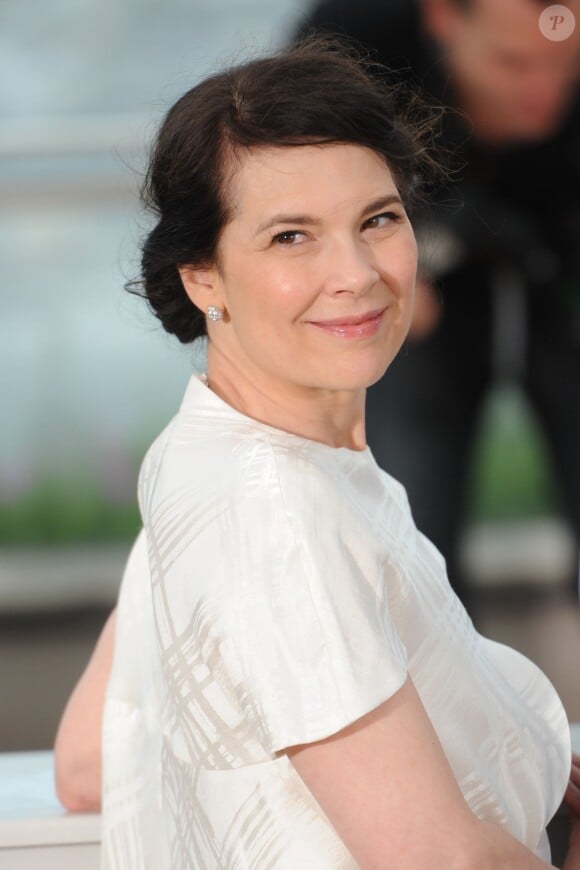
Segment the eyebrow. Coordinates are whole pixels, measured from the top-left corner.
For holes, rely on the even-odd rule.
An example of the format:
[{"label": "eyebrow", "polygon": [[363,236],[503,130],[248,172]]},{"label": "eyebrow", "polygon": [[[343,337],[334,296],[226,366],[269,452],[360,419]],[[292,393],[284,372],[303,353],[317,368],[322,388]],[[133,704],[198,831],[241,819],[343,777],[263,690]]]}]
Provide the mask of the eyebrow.
[{"label": "eyebrow", "polygon": [[[273,226],[280,224],[291,224],[296,226],[317,225],[321,223],[321,219],[308,215],[300,214],[278,213],[270,218],[258,227],[256,234],[260,234]],[[368,214],[375,212],[394,204],[403,205],[401,198],[397,194],[390,194],[376,199],[366,205],[360,213],[361,218]]]}]

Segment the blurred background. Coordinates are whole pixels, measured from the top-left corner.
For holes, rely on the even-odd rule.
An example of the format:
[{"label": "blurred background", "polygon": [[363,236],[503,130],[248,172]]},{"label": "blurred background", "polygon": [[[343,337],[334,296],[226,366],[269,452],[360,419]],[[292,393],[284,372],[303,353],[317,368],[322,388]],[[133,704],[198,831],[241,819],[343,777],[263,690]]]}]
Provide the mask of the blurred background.
[{"label": "blurred background", "polygon": [[[177,97],[215,67],[285,42],[309,4],[306,0],[172,0],[55,0],[51,2],[2,0],[0,14],[0,408],[0,751],[50,747],[64,703],[82,670],[115,598],[128,550],[140,526],[136,500],[137,472],[145,450],[177,409],[191,371],[203,369],[203,349],[185,348],[162,331],[144,303],[123,291],[123,283],[137,274],[139,240],[148,223],[139,208],[138,193],[149,141],[162,114]],[[521,649],[543,668],[559,690],[571,719],[580,720],[580,634],[577,607],[562,586],[577,555],[571,531],[561,517],[540,427],[516,387],[504,385],[489,393],[481,420],[471,475],[469,515],[461,553],[464,569],[475,591],[474,620],[483,633]]]}]

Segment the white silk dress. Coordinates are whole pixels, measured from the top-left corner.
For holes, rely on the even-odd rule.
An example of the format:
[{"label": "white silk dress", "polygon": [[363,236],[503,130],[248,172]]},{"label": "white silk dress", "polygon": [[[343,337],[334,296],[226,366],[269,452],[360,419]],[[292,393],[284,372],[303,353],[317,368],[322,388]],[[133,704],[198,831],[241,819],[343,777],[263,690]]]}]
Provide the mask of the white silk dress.
[{"label": "white silk dress", "polygon": [[203,376],[192,375],[178,413],[149,448],[140,470],[138,491],[143,528],[132,550],[121,585],[113,667],[104,710],[102,870],[355,870],[357,864],[281,749],[333,735],[395,694],[410,674],[468,805],[478,817],[498,823],[542,858],[550,859],[545,827],[561,801],[568,778],[571,750],[567,719],[557,693],[542,672],[518,652],[480,636],[449,585],[442,555],[415,527],[404,488],[377,465],[370,450],[335,448],[281,431],[239,413],[210,390]]}]

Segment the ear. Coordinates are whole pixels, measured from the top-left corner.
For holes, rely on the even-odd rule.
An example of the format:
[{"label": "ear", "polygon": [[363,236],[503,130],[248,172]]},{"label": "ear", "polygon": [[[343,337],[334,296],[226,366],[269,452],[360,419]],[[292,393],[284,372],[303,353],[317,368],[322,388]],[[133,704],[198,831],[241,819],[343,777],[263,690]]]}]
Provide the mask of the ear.
[{"label": "ear", "polygon": [[430,36],[444,47],[450,42],[458,24],[461,16],[467,14],[461,9],[457,0],[420,0],[420,7],[424,24]]},{"label": "ear", "polygon": [[216,268],[200,268],[184,265],[177,268],[186,293],[195,306],[205,313],[209,305],[224,307],[219,291],[219,282]]}]

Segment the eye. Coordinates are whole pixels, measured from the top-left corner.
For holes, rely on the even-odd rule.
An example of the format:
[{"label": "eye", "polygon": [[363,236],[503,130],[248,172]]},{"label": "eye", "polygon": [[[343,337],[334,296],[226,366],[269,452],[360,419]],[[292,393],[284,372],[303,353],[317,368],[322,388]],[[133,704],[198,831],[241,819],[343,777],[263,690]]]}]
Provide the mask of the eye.
[{"label": "eye", "polygon": [[286,246],[294,245],[300,241],[300,237],[305,237],[304,233],[297,230],[287,230],[273,236],[272,241],[273,243]]},{"label": "eye", "polygon": [[363,229],[370,228],[372,229],[377,228],[379,229],[388,227],[392,224],[401,222],[404,216],[396,212],[385,212],[374,216],[366,220],[363,225]]}]

